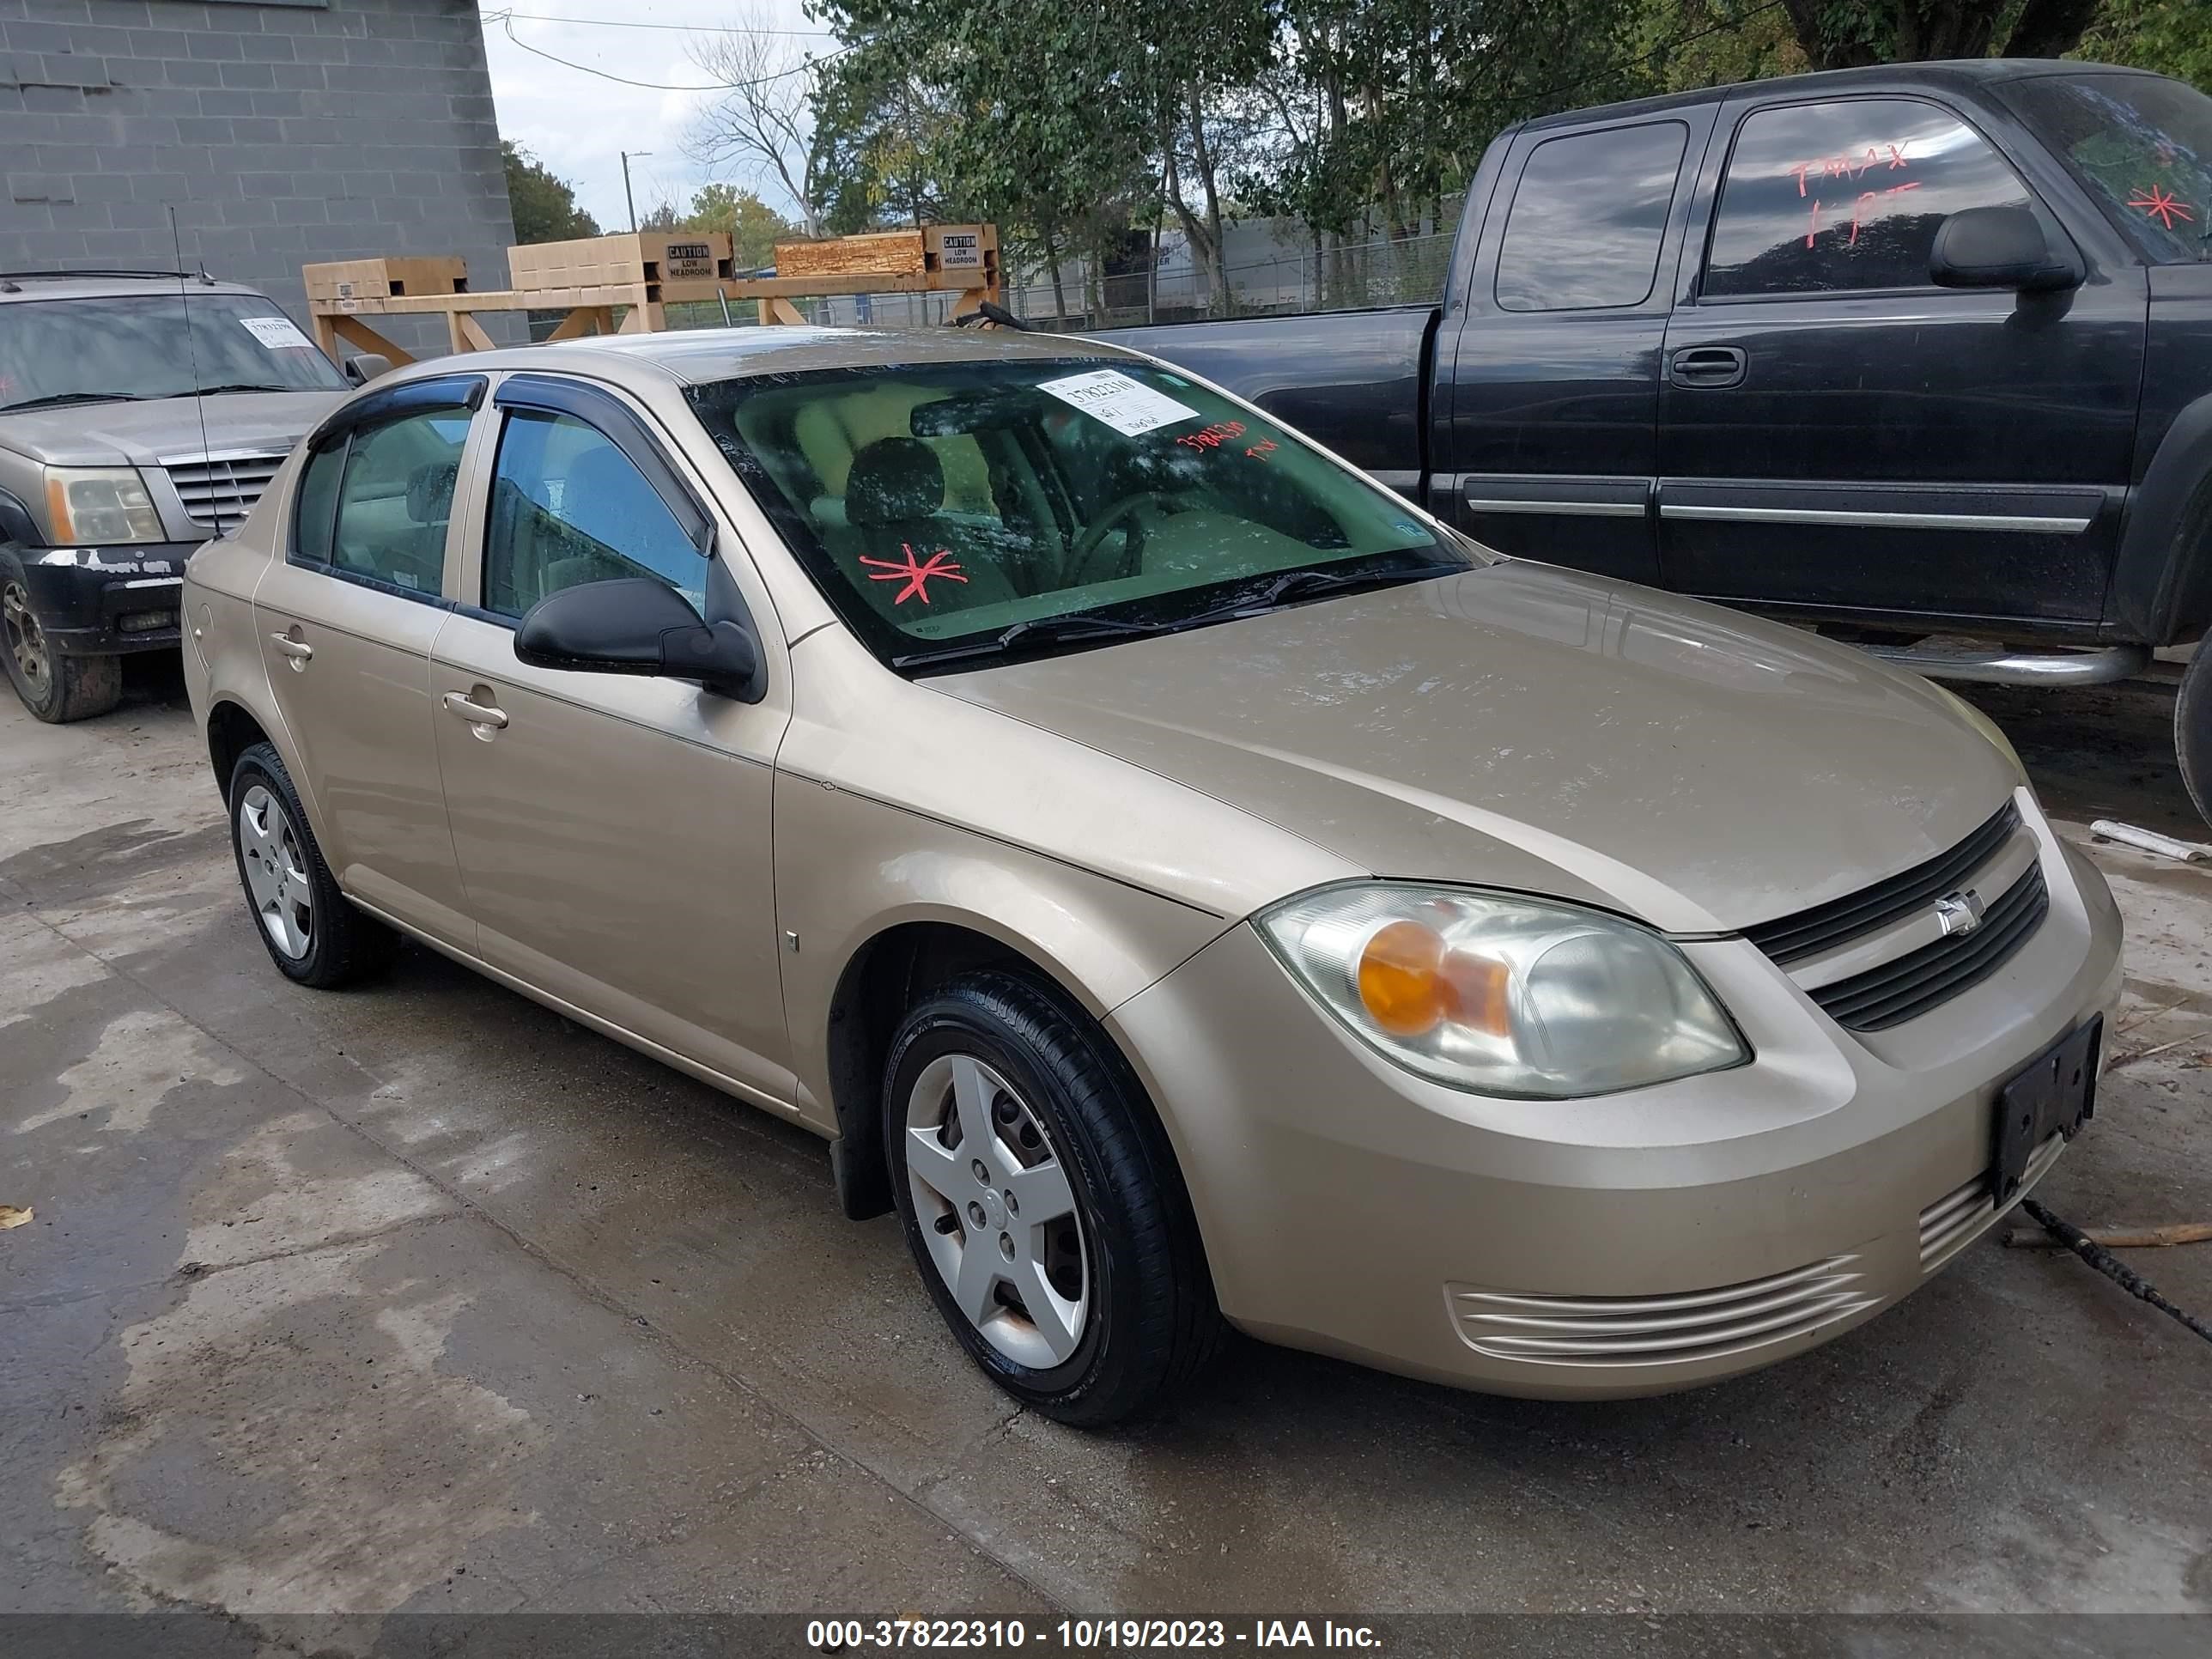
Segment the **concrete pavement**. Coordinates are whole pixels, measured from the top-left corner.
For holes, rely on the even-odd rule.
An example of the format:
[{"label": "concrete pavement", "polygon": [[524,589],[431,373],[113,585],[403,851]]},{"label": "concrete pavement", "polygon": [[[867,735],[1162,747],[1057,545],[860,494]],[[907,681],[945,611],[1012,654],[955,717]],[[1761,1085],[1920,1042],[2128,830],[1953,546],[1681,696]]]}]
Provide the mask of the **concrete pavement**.
[{"label": "concrete pavement", "polygon": [[[1172,1418],[1120,1435],[1082,1435],[1020,1413],[974,1373],[939,1325],[891,1222],[841,1219],[820,1144],[411,946],[385,980],[340,995],[299,990],[270,969],[240,898],[212,781],[173,678],[134,670],[132,702],[103,720],[48,729],[0,700],[0,1202],[36,1208],[0,1248],[0,1611],[209,1607],[252,1619],[293,1612],[511,1610],[1161,1613],[1545,1609],[2212,1611],[2212,1349],[2067,1257],[1982,1245],[1906,1304],[1811,1356],[1734,1384],[1650,1401],[1574,1407],[1466,1396],[1248,1343]],[[2044,1186],[2045,1201],[2082,1225],[2212,1219],[2212,872],[2097,848],[2130,920],[2129,993],[2096,1124]],[[2092,814],[2193,834],[2164,734],[2171,686],[1989,696],[2077,841]],[[2176,1301],[2212,1315],[2212,1245],[2132,1257]]]}]

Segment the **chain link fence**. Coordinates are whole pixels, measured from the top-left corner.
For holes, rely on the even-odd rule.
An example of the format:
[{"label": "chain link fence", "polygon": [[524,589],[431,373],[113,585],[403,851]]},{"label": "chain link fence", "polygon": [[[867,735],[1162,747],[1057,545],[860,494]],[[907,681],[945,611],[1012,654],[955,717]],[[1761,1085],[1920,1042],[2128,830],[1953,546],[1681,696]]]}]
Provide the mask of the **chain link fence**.
[{"label": "chain link fence", "polygon": [[[1193,268],[1182,251],[1160,270],[1109,273],[1093,285],[1087,262],[1064,264],[1060,286],[1035,274],[1005,289],[1002,301],[1013,314],[1051,331],[1078,331],[1230,316],[1260,316],[1437,302],[1443,290],[1454,237],[1443,233],[1322,247],[1286,248],[1277,257],[1230,264],[1225,270],[1227,296],[1217,302],[1206,272]],[[824,297],[793,301],[811,323],[842,326],[931,327],[949,323],[957,295],[949,292]],[[726,307],[714,303],[670,305],[665,314],[671,329],[714,327],[758,321],[757,301],[732,300]]]}]

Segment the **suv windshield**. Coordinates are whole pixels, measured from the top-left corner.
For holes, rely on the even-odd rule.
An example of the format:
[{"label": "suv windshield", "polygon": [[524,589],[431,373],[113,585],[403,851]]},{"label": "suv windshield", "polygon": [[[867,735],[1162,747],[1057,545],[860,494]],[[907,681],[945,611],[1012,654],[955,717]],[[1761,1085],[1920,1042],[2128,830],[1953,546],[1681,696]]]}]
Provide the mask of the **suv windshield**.
[{"label": "suv windshield", "polygon": [[2104,209],[2134,240],[2154,264],[2212,261],[2212,98],[2180,82],[2141,74],[2091,73],[2021,80],[2008,88],[2019,110],[2088,185]]},{"label": "suv windshield", "polygon": [[[189,396],[197,389],[344,390],[347,384],[322,353],[271,301],[257,295],[194,291],[185,299],[174,289],[132,296],[0,301],[0,413],[25,405]],[[190,344],[182,322],[190,314]]]},{"label": "suv windshield", "polygon": [[881,658],[904,668],[1017,650],[1062,649],[1213,620],[1341,590],[1463,570],[1481,556],[1469,544],[1440,538],[1404,503],[1259,416],[1172,372],[1133,361],[1094,358],[945,363],[823,372],[696,386],[687,393],[696,412],[839,614]]}]

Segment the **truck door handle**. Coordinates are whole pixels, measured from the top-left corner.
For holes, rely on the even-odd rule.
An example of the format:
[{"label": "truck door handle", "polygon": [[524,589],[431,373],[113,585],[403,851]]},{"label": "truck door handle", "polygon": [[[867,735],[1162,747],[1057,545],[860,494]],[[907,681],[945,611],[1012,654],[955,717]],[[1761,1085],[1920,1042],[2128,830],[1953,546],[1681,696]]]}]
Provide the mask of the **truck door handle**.
[{"label": "truck door handle", "polygon": [[465,721],[480,727],[503,729],[509,724],[509,717],[503,710],[476,702],[465,693],[449,692],[443,695],[441,701],[447,709]]},{"label": "truck door handle", "polygon": [[284,633],[276,633],[270,635],[270,640],[281,654],[293,660],[296,665],[312,659],[314,653],[313,646],[303,640]]},{"label": "truck door handle", "polygon": [[1746,377],[1748,359],[1744,349],[1726,346],[1686,347],[1674,352],[1670,358],[1670,378],[1674,385],[1687,388],[1723,389],[1741,385]]}]

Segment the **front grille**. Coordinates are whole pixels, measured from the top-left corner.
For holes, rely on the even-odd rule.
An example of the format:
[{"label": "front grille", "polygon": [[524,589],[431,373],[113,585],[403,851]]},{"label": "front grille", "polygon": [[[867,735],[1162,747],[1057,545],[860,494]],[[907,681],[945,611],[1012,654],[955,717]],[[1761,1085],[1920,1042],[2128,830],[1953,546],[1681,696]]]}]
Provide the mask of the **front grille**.
[{"label": "front grille", "polygon": [[1745,936],[1780,966],[1787,967],[1881,928],[1962,885],[1967,877],[1996,854],[2021,824],[2016,806],[2009,803],[1955,848],[1882,883],[1822,905],[1745,930]]},{"label": "front grille", "polygon": [[[1995,1219],[1999,1212],[1992,1194],[1990,1173],[1986,1170],[1922,1211],[1918,1220],[1920,1265],[1923,1274],[1935,1272]],[[2030,1155],[2016,1198],[2026,1194],[2055,1162],[2066,1144],[2063,1134],[2053,1133]]]},{"label": "front grille", "polygon": [[1907,1022],[1994,974],[2031,936],[2049,911],[2047,888],[2039,866],[2033,866],[1987,908],[1980,926],[1972,932],[1947,936],[1873,969],[1811,991],[1808,994],[1840,1025],[1856,1031],[1876,1031]]},{"label": "front grille", "polygon": [[189,518],[218,534],[227,534],[242,523],[285,459],[284,453],[172,458],[162,463]]},{"label": "front grille", "polygon": [[1634,1367],[1686,1364],[1726,1357],[1795,1340],[1873,1307],[1880,1298],[1864,1291],[1856,1255],[1843,1255],[1787,1273],[1707,1291],[1641,1297],[1608,1298],[1519,1295],[1446,1286],[1458,1333],[1469,1347],[1486,1356],[1535,1364],[1582,1367]]}]

